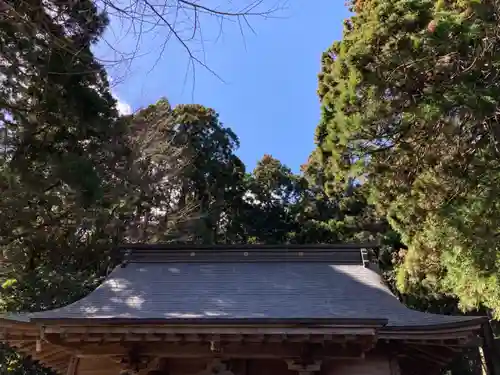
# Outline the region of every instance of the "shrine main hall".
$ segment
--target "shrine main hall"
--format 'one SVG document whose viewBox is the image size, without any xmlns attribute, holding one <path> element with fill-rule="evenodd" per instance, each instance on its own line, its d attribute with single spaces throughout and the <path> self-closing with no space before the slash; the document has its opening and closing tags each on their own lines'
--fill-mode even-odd
<svg viewBox="0 0 500 375">
<path fill-rule="evenodd" d="M 63 375 L 201 375 L 205 374 L 244 375 L 438 375 L 468 348 L 487 344 L 490 337 L 486 334 L 488 322 L 485 317 L 436 315 L 412 310 L 406 307 L 392 294 L 369 257 L 370 249 L 358 245 L 292 246 L 183 246 L 142 244 L 125 246 L 123 263 L 116 267 L 99 287 L 83 298 L 62 308 L 34 313 L 5 315 L 0 321 L 0 337 L 2 341 Z M 489 352 L 485 346 L 486 363 Z"/>
</svg>

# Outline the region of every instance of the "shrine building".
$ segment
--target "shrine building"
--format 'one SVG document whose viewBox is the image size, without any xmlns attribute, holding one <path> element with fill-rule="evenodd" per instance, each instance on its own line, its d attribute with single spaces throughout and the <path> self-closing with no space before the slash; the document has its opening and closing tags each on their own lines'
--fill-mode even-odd
<svg viewBox="0 0 500 375">
<path fill-rule="evenodd" d="M 397 299 L 383 282 L 375 264 L 368 259 L 369 249 L 358 245 L 298 246 L 203 246 L 127 245 L 124 262 L 114 270 L 99 287 L 82 299 L 61 308 L 42 312 L 4 316 L 0 321 L 0 340 L 64 375 L 298 375 L 438 375 L 469 346 L 481 346 L 488 338 L 484 333 L 488 322 L 484 317 L 434 315 L 408 309 Z"/>
</svg>

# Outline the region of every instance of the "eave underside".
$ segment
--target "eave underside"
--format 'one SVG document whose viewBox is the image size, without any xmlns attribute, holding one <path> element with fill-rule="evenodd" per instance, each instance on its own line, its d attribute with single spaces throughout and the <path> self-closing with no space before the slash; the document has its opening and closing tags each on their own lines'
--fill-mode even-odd
<svg viewBox="0 0 500 375">
<path fill-rule="evenodd" d="M 186 359 L 208 360 L 215 357 L 230 359 L 282 359 L 299 358 L 305 354 L 327 361 L 343 359 L 362 359 L 368 353 L 375 351 L 398 357 L 407 366 L 422 365 L 423 360 L 427 365 L 429 374 L 433 368 L 443 368 L 467 346 L 478 345 L 477 336 L 480 324 L 457 327 L 436 327 L 423 330 L 384 329 L 384 327 L 302 327 L 270 326 L 266 327 L 238 326 L 189 326 L 139 325 L 120 326 L 112 325 L 56 325 L 44 326 L 27 323 L 3 325 L 2 340 L 26 355 L 30 355 L 35 359 L 63 374 L 74 375 L 117 375 L 125 358 L 131 353 L 139 353 L 144 363 L 152 363 L 162 358 L 181 360 Z"/>
</svg>

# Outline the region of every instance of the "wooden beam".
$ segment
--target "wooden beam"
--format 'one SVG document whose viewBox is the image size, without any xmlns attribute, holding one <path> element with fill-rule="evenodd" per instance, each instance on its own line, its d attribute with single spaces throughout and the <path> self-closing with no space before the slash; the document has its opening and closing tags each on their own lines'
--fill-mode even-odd
<svg viewBox="0 0 500 375">
<path fill-rule="evenodd" d="M 63 350 L 59 347 L 53 347 L 52 350 L 39 353 L 35 355 L 38 360 L 43 361 L 51 361 L 51 359 L 61 356 L 67 355 L 68 353 Z"/>
<path fill-rule="evenodd" d="M 449 353 L 453 355 L 443 355 L 439 353 L 439 351 L 434 350 L 432 351 L 425 348 L 420 347 L 413 345 L 407 347 L 411 350 L 415 351 L 425 356 L 430 360 L 442 366 L 445 366 L 451 362 L 453 358 L 454 354 L 455 353 Z"/>
<path fill-rule="evenodd" d="M 313 345 L 294 343 L 274 343 L 262 344 L 246 343 L 244 344 L 236 343 L 221 344 L 221 351 L 216 355 L 225 358 L 246 358 L 250 359 L 257 358 L 267 359 L 282 358 L 300 358 L 303 354 L 306 347 L 310 348 L 313 357 L 322 358 L 359 358 L 366 349 L 360 344 L 353 344 L 343 347 L 339 344 Z M 136 351 L 142 355 L 150 357 L 177 358 L 211 358 L 215 355 L 211 350 L 209 343 L 188 343 L 181 345 L 169 343 L 155 344 L 151 343 L 145 344 L 143 343 L 132 346 L 129 344 L 111 344 L 107 345 L 89 344 L 78 344 L 66 344 L 65 348 L 71 351 L 80 358 L 92 358 L 118 356 L 124 356 L 132 350 Z"/>
<path fill-rule="evenodd" d="M 174 342 L 179 343 L 219 341 L 223 342 L 270 343 L 290 342 L 305 343 L 314 343 L 333 342 L 344 343 L 360 341 L 366 341 L 375 342 L 375 336 L 335 336 L 328 338 L 321 335 L 308 338 L 306 335 L 295 335 L 291 336 L 285 335 L 276 336 L 256 335 L 188 335 L 184 336 L 180 335 L 173 336 L 158 334 L 95 334 L 91 335 L 87 334 L 64 334 L 62 337 L 57 334 L 46 334 L 45 336 L 50 342 L 67 343 L 97 343 L 132 342 Z"/>
<path fill-rule="evenodd" d="M 456 351 L 461 351 L 465 348 L 470 347 L 476 347 L 481 345 L 482 340 L 478 337 L 472 337 L 467 340 L 453 340 L 455 339 L 445 340 L 403 340 L 402 343 L 405 344 L 424 346 L 435 347 L 435 348 L 444 347 L 449 348 Z"/>
<path fill-rule="evenodd" d="M 56 365 L 64 365 L 65 367 L 69 365 L 69 362 L 71 358 L 71 356 L 69 356 L 63 352 L 61 352 L 57 354 L 59 355 L 53 356 L 50 358 L 40 359 L 36 356 L 33 356 L 34 359 L 38 360 L 44 364 L 50 367 L 54 367 Z"/>
<path fill-rule="evenodd" d="M 436 375 L 441 374 L 441 368 L 433 363 L 429 361 L 423 360 L 419 358 L 399 356 L 399 361 L 398 361 L 401 370 L 401 374 L 415 374 Z"/>
<path fill-rule="evenodd" d="M 378 331 L 379 337 L 383 339 L 431 339 L 429 340 L 447 339 L 466 338 L 472 336 L 476 336 L 481 330 L 482 325 L 479 323 L 473 325 L 460 327 L 433 329 L 426 329 L 412 330 L 383 328 Z"/>
<path fill-rule="evenodd" d="M 328 335 L 353 336 L 376 335 L 376 328 L 336 327 L 314 327 L 310 328 L 294 327 L 252 327 L 202 326 L 198 327 L 188 326 L 173 326 L 169 327 L 161 326 L 151 326 L 147 327 L 135 326 L 126 327 L 120 326 L 96 326 L 92 327 L 68 326 L 48 326 L 43 329 L 45 334 L 60 333 L 69 334 L 73 333 L 86 334 L 107 334 L 111 333 L 122 334 L 163 334 L 186 335 L 286 335 Z"/>
</svg>

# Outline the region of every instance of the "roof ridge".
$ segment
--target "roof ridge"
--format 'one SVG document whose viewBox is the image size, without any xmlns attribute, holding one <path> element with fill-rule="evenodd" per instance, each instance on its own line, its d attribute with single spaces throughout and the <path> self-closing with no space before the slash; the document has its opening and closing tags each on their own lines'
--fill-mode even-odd
<svg viewBox="0 0 500 375">
<path fill-rule="evenodd" d="M 216 263 L 239 262 L 322 262 L 334 264 L 349 264 L 369 266 L 371 250 L 377 246 L 371 245 L 348 244 L 338 245 L 214 245 L 209 246 L 205 245 L 139 244 L 129 244 L 120 247 L 124 254 L 124 265 L 129 262 L 140 263 L 166 263 L 173 262 L 194 263 L 207 262 Z"/>
<path fill-rule="evenodd" d="M 118 248 L 123 249 L 301 249 L 350 249 L 375 248 L 381 246 L 375 242 L 370 243 L 342 243 L 330 244 L 326 243 L 304 244 L 208 244 L 168 243 L 127 243 L 119 245 Z"/>
</svg>

